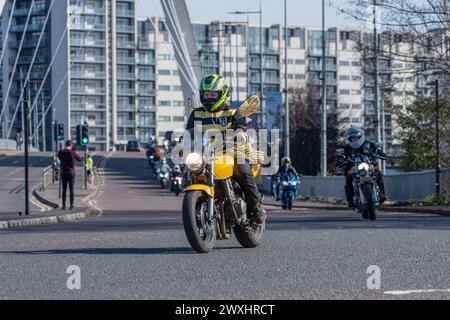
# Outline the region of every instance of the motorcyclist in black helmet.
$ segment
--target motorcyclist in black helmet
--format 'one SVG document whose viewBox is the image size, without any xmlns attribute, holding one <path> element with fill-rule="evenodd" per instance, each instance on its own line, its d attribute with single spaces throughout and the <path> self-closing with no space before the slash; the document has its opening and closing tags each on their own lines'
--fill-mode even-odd
<svg viewBox="0 0 450 320">
<path fill-rule="evenodd" d="M 386 160 L 387 157 L 383 150 L 381 145 L 370 141 L 367 142 L 363 128 L 357 127 L 352 127 L 345 132 L 346 144 L 343 149 L 343 153 L 338 153 L 337 157 L 336 166 L 338 168 L 343 168 L 346 181 L 345 190 L 348 206 L 353 209 L 356 207 L 354 200 L 354 192 L 352 180 L 352 164 L 351 160 L 355 154 L 364 154 L 369 155 L 371 160 L 376 167 L 377 176 L 376 177 L 376 182 L 380 192 L 380 203 L 386 201 L 384 181 L 380 165 L 378 159 Z"/>
</svg>

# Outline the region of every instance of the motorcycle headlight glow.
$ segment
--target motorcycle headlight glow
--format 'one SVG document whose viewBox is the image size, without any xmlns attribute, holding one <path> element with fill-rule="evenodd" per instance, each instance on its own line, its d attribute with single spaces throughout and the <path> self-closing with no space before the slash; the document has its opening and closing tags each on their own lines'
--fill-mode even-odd
<svg viewBox="0 0 450 320">
<path fill-rule="evenodd" d="M 369 172 L 370 168 L 369 164 L 365 163 L 361 163 L 360 165 L 359 163 L 358 170 L 363 171 L 363 170 L 367 172 L 368 170 Z"/>
<path fill-rule="evenodd" d="M 297 182 L 291 182 L 292 187 L 293 186 L 297 186 Z"/>
<path fill-rule="evenodd" d="M 185 161 L 186 167 L 191 171 L 195 173 L 201 171 L 204 167 L 204 161 L 202 155 L 201 155 L 197 153 L 192 153 L 188 155 Z"/>
<path fill-rule="evenodd" d="M 285 181 L 283 181 L 282 184 L 284 186 L 288 186 L 289 184 L 289 182 Z"/>
</svg>

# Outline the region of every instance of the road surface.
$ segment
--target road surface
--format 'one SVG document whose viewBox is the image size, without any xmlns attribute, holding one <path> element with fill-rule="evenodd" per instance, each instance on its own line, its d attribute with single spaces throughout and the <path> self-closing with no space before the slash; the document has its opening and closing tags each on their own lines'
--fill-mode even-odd
<svg viewBox="0 0 450 320">
<path fill-rule="evenodd" d="M 263 245 L 256 249 L 242 249 L 235 239 L 218 243 L 217 250 L 204 256 L 193 252 L 185 237 L 180 213 L 182 200 L 159 188 L 152 178 L 142 155 L 115 154 L 106 162 L 104 183 L 96 203 L 103 211 L 101 215 L 72 224 L 62 224 L 0 232 L 0 299 L 272 299 L 450 299 L 450 218 L 440 216 L 398 213 L 381 213 L 377 222 L 363 221 L 357 214 L 347 211 L 312 210 L 299 208 L 291 212 L 285 212 L 276 207 L 269 207 L 267 230 Z M 71 266 L 79 267 L 81 289 L 70 290 L 67 285 Z"/>
</svg>

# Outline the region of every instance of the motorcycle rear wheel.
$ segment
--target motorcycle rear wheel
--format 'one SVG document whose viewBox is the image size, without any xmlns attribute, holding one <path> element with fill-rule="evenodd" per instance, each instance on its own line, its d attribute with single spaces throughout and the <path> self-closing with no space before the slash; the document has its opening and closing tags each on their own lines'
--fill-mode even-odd
<svg viewBox="0 0 450 320">
<path fill-rule="evenodd" d="M 263 238 L 266 226 L 265 222 L 261 225 L 259 225 L 253 229 L 249 231 L 244 230 L 242 227 L 238 226 L 234 227 L 234 233 L 239 243 L 245 248 L 255 248 L 261 245 Z"/>
<path fill-rule="evenodd" d="M 184 200 L 182 212 L 184 229 L 188 240 L 192 248 L 199 253 L 209 253 L 214 249 L 217 231 L 215 219 L 210 222 L 207 221 L 208 205 L 208 197 L 202 191 L 194 191 L 186 193 Z"/>
</svg>

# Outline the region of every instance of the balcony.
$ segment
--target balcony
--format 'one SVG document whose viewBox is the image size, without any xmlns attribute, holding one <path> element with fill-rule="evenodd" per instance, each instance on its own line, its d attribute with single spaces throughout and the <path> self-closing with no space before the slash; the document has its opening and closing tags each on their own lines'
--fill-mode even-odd
<svg viewBox="0 0 450 320">
<path fill-rule="evenodd" d="M 322 65 L 320 64 L 309 64 L 309 71 L 323 72 L 322 71 Z M 326 71 L 332 72 L 336 72 L 337 70 L 337 65 L 329 64 L 327 64 L 326 67 Z"/>
<path fill-rule="evenodd" d="M 73 30 L 98 30 L 100 31 L 105 29 L 105 24 L 101 23 L 98 23 L 94 24 L 87 21 L 83 21 L 85 22 L 78 22 L 71 24 L 70 25 L 70 29 Z"/>
<path fill-rule="evenodd" d="M 263 69 L 269 69 L 278 70 L 280 69 L 280 65 L 279 62 L 264 62 L 263 65 Z M 250 68 L 255 69 L 261 69 L 261 67 L 259 61 L 255 61 L 250 63 Z"/>
<path fill-rule="evenodd" d="M 138 95 L 141 96 L 147 97 L 151 97 L 155 96 L 155 89 L 142 89 L 142 88 L 138 90 Z"/>
<path fill-rule="evenodd" d="M 48 57 L 41 55 L 37 55 L 35 58 L 34 63 L 40 64 L 44 64 L 48 63 Z M 18 60 L 18 64 L 31 64 L 32 58 L 31 56 L 20 56 Z M 14 65 L 16 60 L 16 57 L 9 59 L 9 63 L 12 65 Z"/>
<path fill-rule="evenodd" d="M 155 65 L 155 59 L 152 57 L 140 57 L 137 59 L 137 63 L 141 65 Z"/>
<path fill-rule="evenodd" d="M 136 126 L 136 121 L 134 120 L 128 120 L 120 119 L 119 117 L 118 122 L 118 126 L 121 127 L 128 127 L 135 128 Z"/>
<path fill-rule="evenodd" d="M 263 77 L 263 83 L 266 84 L 274 84 L 279 85 L 280 83 L 280 78 L 274 77 Z M 254 76 L 250 78 L 250 82 L 253 83 L 257 83 L 259 84 L 261 80 L 259 76 Z"/>
<path fill-rule="evenodd" d="M 127 72 L 117 72 L 117 76 L 118 80 L 129 80 L 133 81 L 136 80 L 136 76 L 135 73 Z"/>
<path fill-rule="evenodd" d="M 88 120 L 86 121 L 88 125 L 88 126 L 93 127 L 105 127 L 106 125 L 106 120 L 99 120 L 95 119 L 97 120 Z"/>
<path fill-rule="evenodd" d="M 74 111 L 106 111 L 106 105 L 104 104 L 80 103 L 72 103 L 71 106 L 71 110 Z"/>
<path fill-rule="evenodd" d="M 70 12 L 76 14 L 81 14 L 100 15 L 104 15 L 105 13 L 105 9 L 101 6 L 79 6 L 73 5 L 71 6 L 70 7 Z"/>
<path fill-rule="evenodd" d="M 119 40 L 116 44 L 117 48 L 128 49 L 134 49 L 136 48 L 136 44 L 132 41 L 128 41 Z"/>
<path fill-rule="evenodd" d="M 156 121 L 139 121 L 139 128 L 152 128 L 156 127 Z"/>
<path fill-rule="evenodd" d="M 154 105 L 147 105 L 145 106 L 141 105 L 139 106 L 138 107 L 138 111 L 141 112 L 156 112 L 156 106 Z"/>
<path fill-rule="evenodd" d="M 29 76 L 31 80 L 42 80 L 45 76 L 45 72 L 31 72 Z M 24 82 L 27 76 L 27 73 L 23 73 L 22 76 L 21 78 L 19 74 L 17 72 L 13 80 L 20 81 L 20 77 Z"/>
<path fill-rule="evenodd" d="M 134 88 L 118 88 L 118 95 L 133 96 L 135 96 L 136 92 Z"/>
<path fill-rule="evenodd" d="M 375 95 L 373 94 L 365 94 L 364 96 L 364 100 L 369 101 L 375 101 Z"/>
<path fill-rule="evenodd" d="M 103 95 L 106 93 L 106 89 L 102 88 L 85 87 L 83 88 L 77 87 L 73 87 L 71 88 L 71 92 L 72 94 L 83 95 Z"/>
<path fill-rule="evenodd" d="M 148 81 L 155 81 L 156 79 L 155 75 L 150 73 L 140 73 L 138 74 L 138 78 L 139 80 Z"/>
<path fill-rule="evenodd" d="M 155 49 L 154 43 L 153 43 L 149 41 L 144 40 L 140 40 L 138 43 L 138 48 L 144 50 L 148 50 Z"/>
<path fill-rule="evenodd" d="M 128 135 L 118 134 L 118 140 L 123 141 L 133 141 L 138 140 L 136 136 L 137 135 Z"/>
<path fill-rule="evenodd" d="M 130 9 L 126 9 L 120 8 L 116 10 L 116 15 L 122 17 L 135 17 L 135 13 L 134 10 Z"/>
<path fill-rule="evenodd" d="M 26 31 L 27 32 L 32 32 L 41 31 L 44 25 L 44 23 L 42 22 L 40 23 L 28 24 Z M 25 25 L 13 25 L 10 30 L 12 31 L 10 32 L 23 32 L 25 27 Z"/>
<path fill-rule="evenodd" d="M 94 72 L 86 70 L 84 71 L 71 71 L 70 76 L 71 74 L 71 78 L 92 79 L 102 79 L 106 77 L 106 73 L 104 72 L 99 72 L 101 71 Z"/>
<path fill-rule="evenodd" d="M 36 48 L 37 45 L 39 41 L 37 39 L 33 40 L 29 40 L 23 41 L 22 46 L 22 48 Z M 10 41 L 9 43 L 9 47 L 12 49 L 18 49 L 20 46 L 20 41 Z M 48 43 L 46 40 L 42 39 L 40 44 L 40 48 L 44 48 L 47 47 Z"/>
<path fill-rule="evenodd" d="M 44 6 L 38 6 L 40 7 L 33 6 L 32 10 L 31 11 L 31 16 L 41 15 L 45 15 L 47 12 L 47 8 Z M 23 8 L 21 9 L 15 9 L 13 15 L 14 16 L 16 17 L 21 16 L 28 16 L 30 9 L 28 8 Z"/>
<path fill-rule="evenodd" d="M 71 38 L 71 45 L 74 46 L 98 46 L 102 47 L 106 45 L 106 41 L 102 39 L 82 38 Z"/>
<path fill-rule="evenodd" d="M 131 112 L 135 112 L 136 110 L 136 109 L 135 105 L 129 104 L 118 104 L 117 108 L 119 112 L 120 111 Z"/>
<path fill-rule="evenodd" d="M 72 61 L 86 63 L 100 63 L 105 62 L 106 57 L 102 55 L 90 55 L 84 54 L 86 55 L 76 55 L 72 57 L 71 58 Z"/>
<path fill-rule="evenodd" d="M 135 27 L 131 25 L 117 25 L 117 32 L 122 33 L 134 33 L 135 31 Z"/>
<path fill-rule="evenodd" d="M 136 59 L 134 57 L 130 57 L 118 56 L 117 59 L 117 63 L 120 64 L 129 64 L 134 65 L 136 63 Z"/>
</svg>

